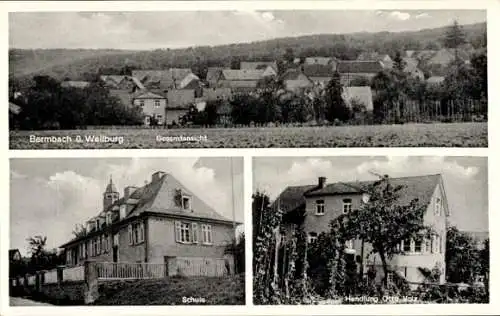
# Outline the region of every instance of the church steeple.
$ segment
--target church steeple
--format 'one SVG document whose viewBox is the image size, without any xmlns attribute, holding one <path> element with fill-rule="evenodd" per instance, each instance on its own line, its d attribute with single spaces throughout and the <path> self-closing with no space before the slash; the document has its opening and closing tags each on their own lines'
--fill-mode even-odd
<svg viewBox="0 0 500 316">
<path fill-rule="evenodd" d="M 105 210 L 111 205 L 119 199 L 119 194 L 112 180 L 112 178 L 110 175 L 110 179 L 105 191 L 103 194 L 103 209 Z"/>
</svg>

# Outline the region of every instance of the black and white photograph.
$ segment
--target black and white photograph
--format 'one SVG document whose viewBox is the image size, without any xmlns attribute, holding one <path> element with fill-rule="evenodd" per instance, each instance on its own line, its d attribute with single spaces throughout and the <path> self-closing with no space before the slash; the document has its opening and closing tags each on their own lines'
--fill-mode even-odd
<svg viewBox="0 0 500 316">
<path fill-rule="evenodd" d="M 217 148 L 363 147 L 488 147 L 487 44 L 486 10 L 417 9 L 383 10 L 301 9 L 260 10 L 247 7 L 240 9 L 213 10 L 64 12 L 9 12 L 9 144 L 11 149 Z"/>
<path fill-rule="evenodd" d="M 488 165 L 486 157 L 444 156 L 330 156 L 324 157 L 258 157 L 253 159 L 252 227 L 253 231 L 253 304 L 261 305 L 409 304 L 426 304 L 489 303 L 489 274 L 488 183 Z"/>
<path fill-rule="evenodd" d="M 181 158 L 15 158 L 10 160 L 10 220 L 9 285 L 10 306 L 113 305 L 245 305 L 245 243 L 243 221 L 243 159 L 239 157 L 190 157 Z"/>
</svg>

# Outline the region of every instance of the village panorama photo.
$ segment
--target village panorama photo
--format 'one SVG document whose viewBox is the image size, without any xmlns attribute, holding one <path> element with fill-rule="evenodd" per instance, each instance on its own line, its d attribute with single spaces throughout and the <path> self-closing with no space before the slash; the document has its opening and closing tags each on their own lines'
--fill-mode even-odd
<svg viewBox="0 0 500 316">
<path fill-rule="evenodd" d="M 216 158 L 90 158 L 10 159 L 10 221 L 9 286 L 10 306 L 69 305 L 245 305 L 245 243 L 243 221 L 243 161 L 242 157 Z"/>
<path fill-rule="evenodd" d="M 95 12 L 9 12 L 9 137 L 11 149 L 214 148 L 321 147 L 488 147 L 487 42 L 486 10 L 254 10 L 235 10 Z"/>
<path fill-rule="evenodd" d="M 342 156 L 338 157 L 258 157 L 253 160 L 253 174 L 254 189 L 252 198 L 253 252 L 253 302 L 258 305 L 295 304 L 426 304 L 489 303 L 490 284 L 489 251 L 487 158 L 483 157 L 392 156 L 388 157 Z"/>
</svg>

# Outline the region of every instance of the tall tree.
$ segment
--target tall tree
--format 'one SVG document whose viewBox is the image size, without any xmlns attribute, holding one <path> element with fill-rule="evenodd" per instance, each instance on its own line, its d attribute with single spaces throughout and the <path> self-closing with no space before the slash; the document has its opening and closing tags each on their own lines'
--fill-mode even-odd
<svg viewBox="0 0 500 316">
<path fill-rule="evenodd" d="M 288 64 L 292 64 L 294 62 L 295 56 L 294 52 L 292 48 L 287 48 L 284 55 L 283 56 L 284 62 L 285 60 Z"/>
<path fill-rule="evenodd" d="M 446 246 L 446 277 L 448 282 L 457 283 L 463 283 L 461 282 L 472 284 L 476 275 L 478 274 L 480 269 L 479 254 L 472 237 L 468 234 L 459 230 L 454 226 L 450 226 L 447 231 Z"/>
<path fill-rule="evenodd" d="M 347 107 L 342 96 L 343 87 L 340 81 L 340 74 L 336 71 L 333 75 L 331 79 L 328 83 L 326 87 L 325 93 L 326 113 L 325 117 L 331 122 L 334 122 L 336 118 L 341 121 L 348 121 L 351 117 L 351 111 Z"/>
<path fill-rule="evenodd" d="M 417 240 L 430 233 L 430 227 L 424 224 L 423 218 L 426 211 L 427 207 L 415 199 L 407 203 L 401 203 L 400 196 L 404 186 L 400 185 L 393 185 L 388 175 L 384 175 L 372 184 L 362 189 L 369 195 L 369 200 L 358 209 L 348 213 L 342 221 L 344 226 L 345 236 L 351 238 L 358 238 L 372 245 L 372 253 L 378 255 L 383 267 L 384 275 L 383 283 L 387 285 L 387 276 L 389 272 L 388 261 L 395 255 L 400 253 L 399 246 L 402 240 L 412 239 Z"/>
<path fill-rule="evenodd" d="M 405 67 L 405 63 L 402 57 L 400 51 L 396 52 L 394 59 L 394 69 L 401 72 L 403 71 Z"/>
<path fill-rule="evenodd" d="M 455 53 L 455 58 L 457 61 L 458 57 L 458 48 L 462 45 L 466 43 L 466 39 L 465 34 L 461 25 L 459 25 L 458 21 L 454 20 L 453 24 L 447 28 L 444 39 L 443 38 L 444 46 L 448 48 L 454 49 Z"/>
</svg>

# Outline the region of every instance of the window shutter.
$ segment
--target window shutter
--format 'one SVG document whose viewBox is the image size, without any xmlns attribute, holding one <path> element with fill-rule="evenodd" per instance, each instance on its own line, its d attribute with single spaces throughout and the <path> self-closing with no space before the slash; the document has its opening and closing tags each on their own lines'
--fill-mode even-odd
<svg viewBox="0 0 500 316">
<path fill-rule="evenodd" d="M 192 242 L 194 243 L 198 243 L 198 224 L 196 223 L 192 223 L 191 226 Z"/>
<path fill-rule="evenodd" d="M 130 223 L 128 226 L 129 245 L 132 245 L 133 243 L 133 233 L 132 226 Z"/>
<path fill-rule="evenodd" d="M 175 223 L 175 238 L 176 242 L 180 242 L 181 240 L 181 222 L 177 221 Z"/>
<path fill-rule="evenodd" d="M 207 229 L 207 237 L 208 237 L 207 239 L 208 243 L 212 243 L 212 232 L 211 225 L 206 225 Z"/>
</svg>

